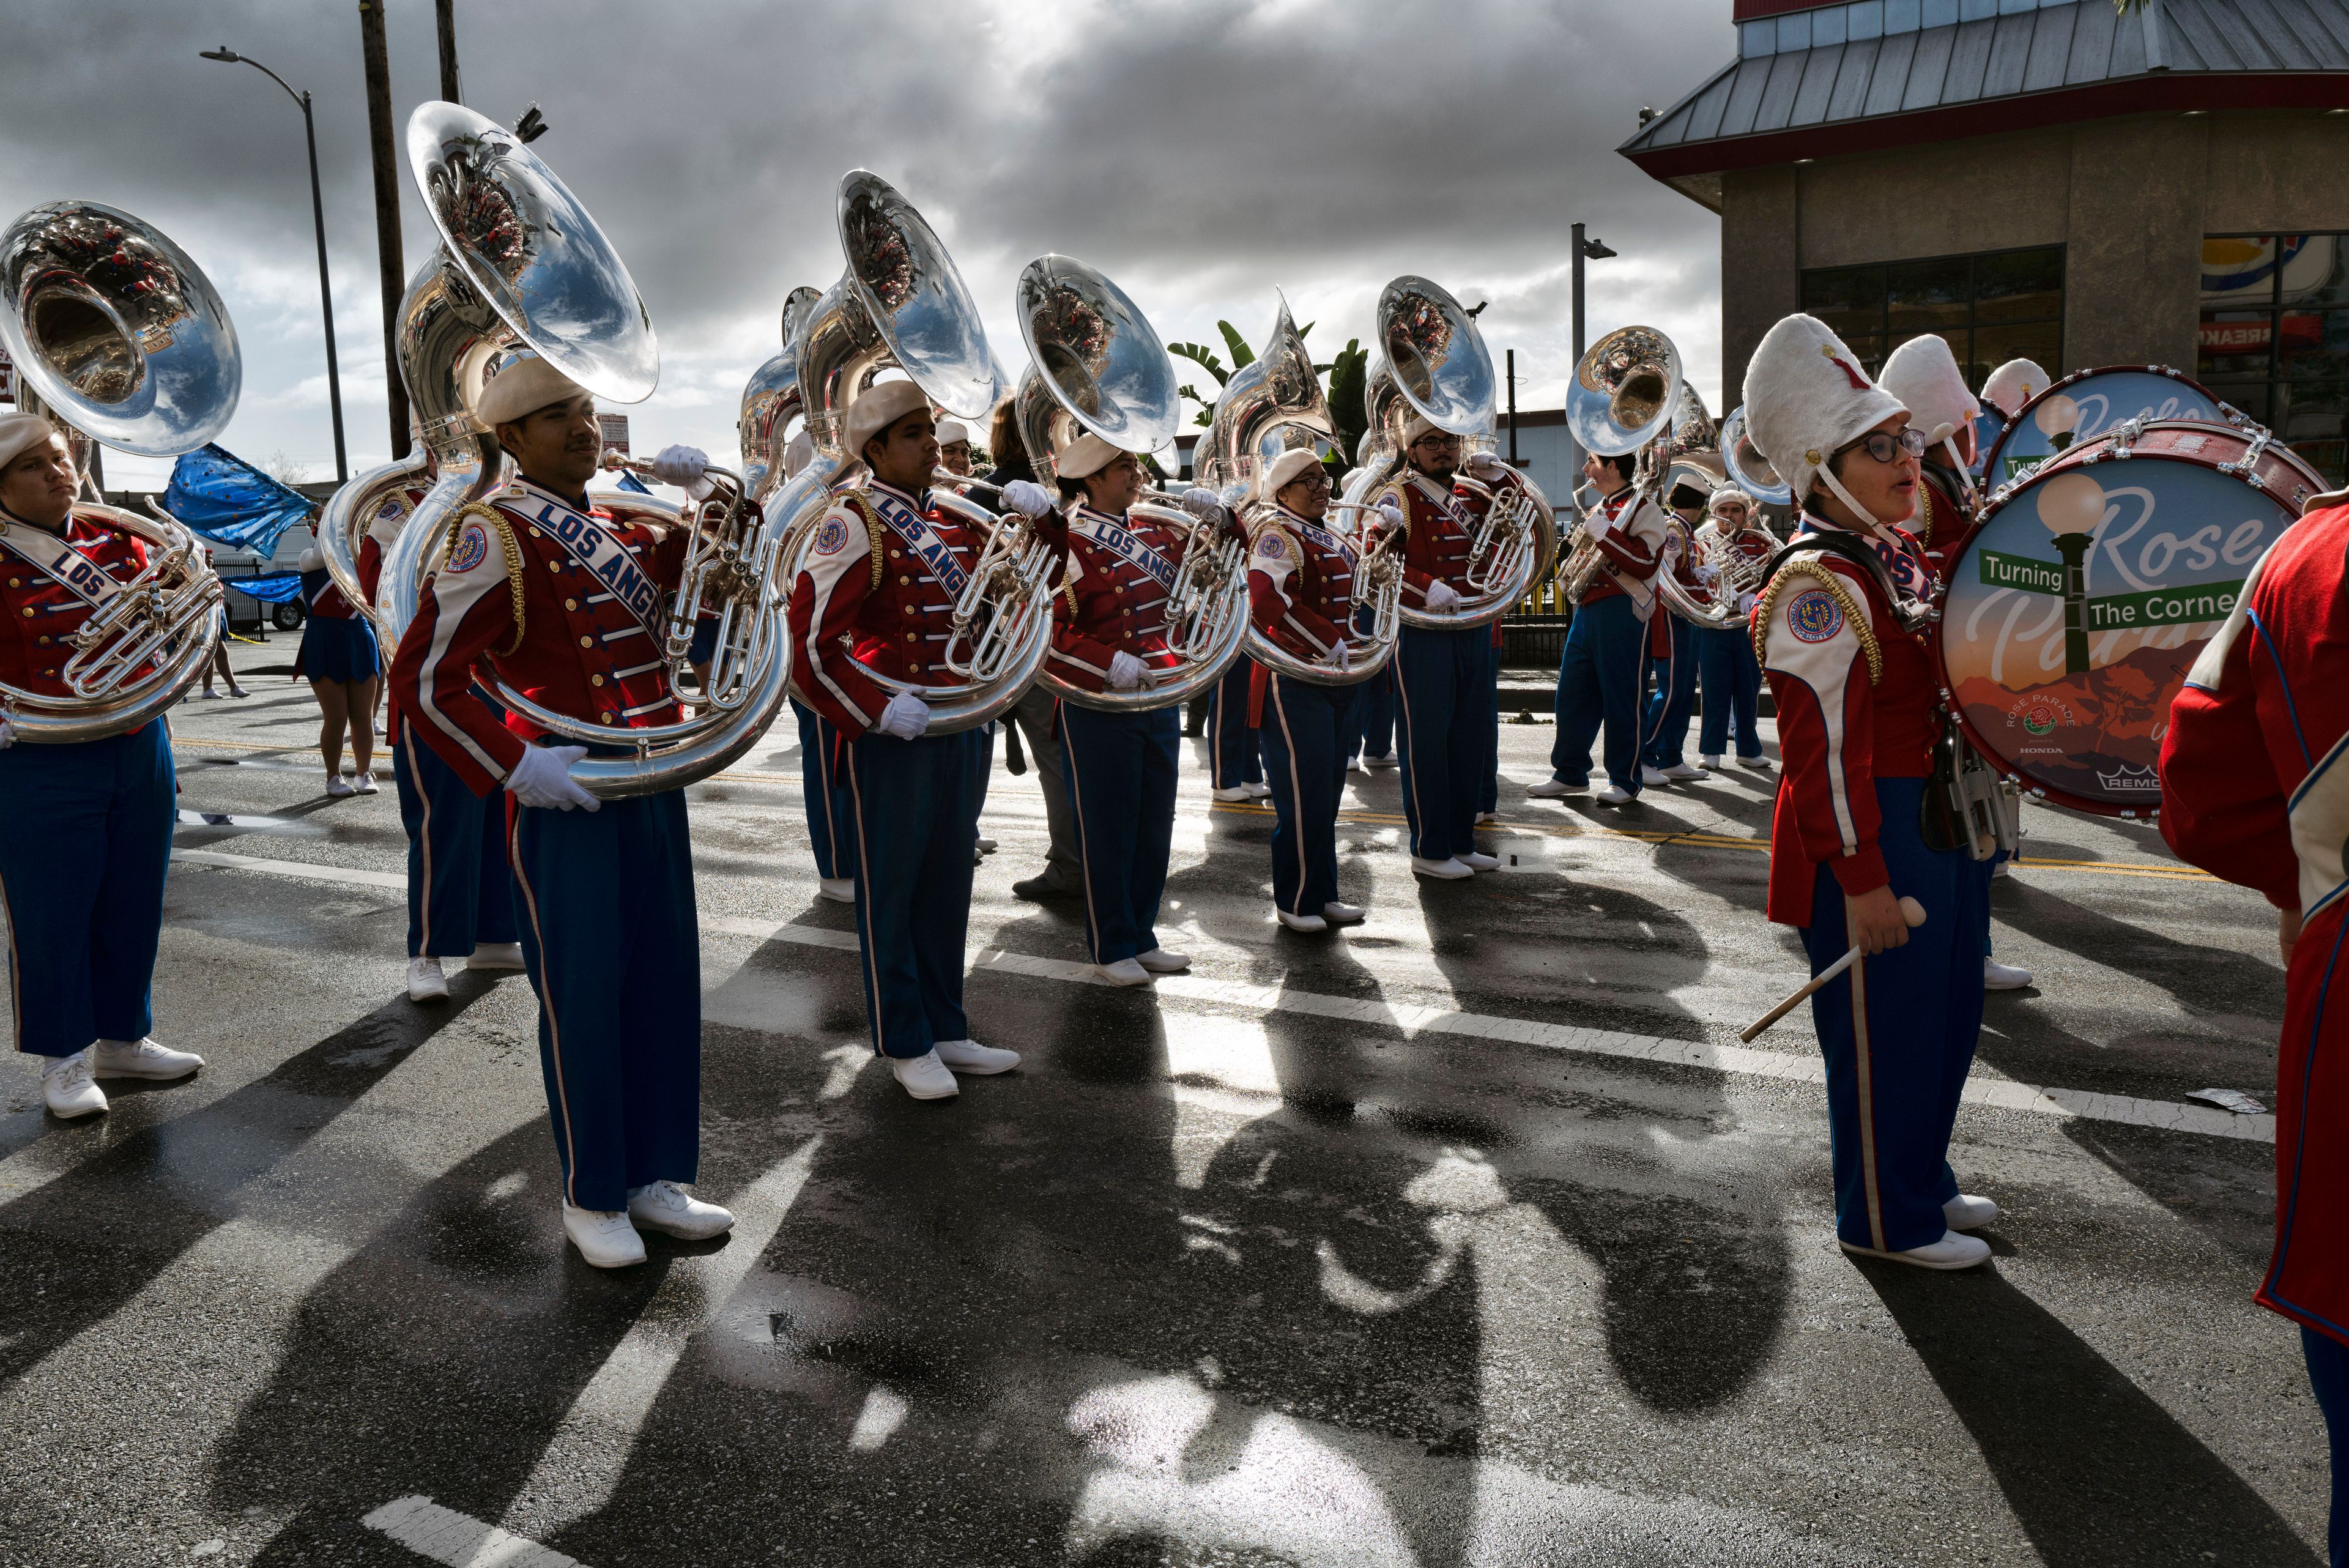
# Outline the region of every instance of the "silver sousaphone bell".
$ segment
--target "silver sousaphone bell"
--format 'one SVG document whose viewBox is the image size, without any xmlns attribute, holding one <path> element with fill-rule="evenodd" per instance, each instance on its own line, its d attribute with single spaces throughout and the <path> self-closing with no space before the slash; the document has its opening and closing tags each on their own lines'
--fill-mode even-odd
<svg viewBox="0 0 2349 1568">
<path fill-rule="evenodd" d="M 241 391 L 241 354 L 224 306 L 200 268 L 161 232 L 119 209 L 89 202 L 61 202 L 33 208 L 0 234 L 0 336 L 19 374 L 18 407 L 48 415 L 67 437 L 88 487 L 91 441 L 145 456 L 174 456 L 211 442 L 230 421 Z M 137 577 L 116 587 L 69 639 L 74 646 L 58 670 L 69 694 L 62 697 L 0 686 L 0 701 L 22 741 L 53 743 L 82 742 L 135 730 L 168 711 L 208 665 L 226 626 L 222 590 L 198 536 L 150 503 L 151 519 L 104 504 L 92 488 L 75 515 L 139 536 L 150 558 Z"/>
</svg>

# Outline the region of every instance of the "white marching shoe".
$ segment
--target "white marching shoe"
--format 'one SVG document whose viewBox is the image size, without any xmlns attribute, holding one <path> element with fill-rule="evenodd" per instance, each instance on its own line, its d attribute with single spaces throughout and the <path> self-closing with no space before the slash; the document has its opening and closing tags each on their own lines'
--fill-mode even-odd
<svg viewBox="0 0 2349 1568">
<path fill-rule="evenodd" d="M 347 797 L 357 793 L 355 784 L 336 773 L 329 775 L 325 793 L 331 798 L 341 798 Z"/>
<path fill-rule="evenodd" d="M 1738 760 L 1739 765 L 1747 769 L 1763 772 L 1771 772 L 1775 766 L 1770 759 L 1764 755 L 1757 754 L 1750 757 L 1741 756 Z"/>
<path fill-rule="evenodd" d="M 1640 782 L 1644 787 L 1653 788 L 1665 786 L 1672 782 L 1663 771 L 1650 765 L 1642 764 L 1640 774 Z"/>
<path fill-rule="evenodd" d="M 1290 929 L 1308 934 L 1323 932 L 1328 929 L 1329 922 L 1323 916 L 1309 914 L 1294 914 L 1287 910 L 1276 910 L 1280 923 Z"/>
<path fill-rule="evenodd" d="M 1527 787 L 1526 793 L 1529 797 L 1540 799 L 1560 799 L 1570 795 L 1588 794 L 1591 790 L 1587 780 L 1581 784 L 1553 778 L 1539 782 Z"/>
<path fill-rule="evenodd" d="M 1191 961 L 1187 955 L 1168 950 L 1162 947 L 1138 955 L 1136 961 L 1144 970 L 1154 973 L 1174 973 L 1187 970 Z"/>
<path fill-rule="evenodd" d="M 580 1209 L 565 1201 L 561 1213 L 565 1234 L 587 1264 L 603 1270 L 627 1267 L 645 1262 L 647 1255 L 643 1241 L 626 1211 L 603 1211 Z"/>
<path fill-rule="evenodd" d="M 521 971 L 526 966 L 520 942 L 479 943 L 468 959 L 465 966 L 468 971 Z"/>
<path fill-rule="evenodd" d="M 1723 755 L 1720 753 L 1705 753 L 1700 755 L 1700 765 L 1706 770 L 1721 770 L 1724 764 Z"/>
<path fill-rule="evenodd" d="M 379 786 L 373 770 L 369 769 L 358 772 L 353 782 L 353 793 L 359 794 L 374 794 L 379 793 Z"/>
<path fill-rule="evenodd" d="M 42 1075 L 43 1098 L 47 1109 L 61 1119 L 72 1119 L 109 1110 L 109 1100 L 92 1080 L 86 1052 L 65 1056 L 47 1058 Z"/>
<path fill-rule="evenodd" d="M 1946 1230 L 1940 1240 L 1920 1247 L 1898 1251 L 1888 1251 L 1858 1246 L 1837 1238 L 1843 1251 L 1859 1256 L 1878 1257 L 1930 1270 L 1955 1271 L 1974 1267 L 1987 1261 L 1992 1253 L 1989 1244 L 1978 1239 Z"/>
<path fill-rule="evenodd" d="M 954 1097 L 959 1094 L 959 1085 L 935 1048 L 916 1058 L 889 1058 L 892 1075 L 910 1096 L 918 1100 L 929 1100 Z"/>
<path fill-rule="evenodd" d="M 1008 1071 L 1018 1066 L 1021 1059 L 1019 1053 L 1007 1049 L 988 1047 L 969 1039 L 936 1042 L 934 1047 L 936 1054 L 953 1072 L 979 1075 L 988 1075 Z"/>
<path fill-rule="evenodd" d="M 1219 802 L 1238 802 L 1251 798 L 1247 787 L 1244 785 L 1236 785 L 1231 787 L 1215 789 L 1211 792 L 1213 799 Z"/>
<path fill-rule="evenodd" d="M 137 1041 L 98 1040 L 87 1053 L 93 1077 L 129 1077 L 164 1081 L 174 1080 L 191 1075 L 204 1064 L 201 1054 L 166 1048 L 148 1037 Z"/>
<path fill-rule="evenodd" d="M 1501 863 L 1497 857 L 1482 852 L 1465 851 L 1454 855 L 1454 859 L 1475 871 L 1493 871 L 1498 869 Z"/>
<path fill-rule="evenodd" d="M 2026 968 L 1999 962 L 1985 955 L 1983 966 L 1983 984 L 1985 990 L 1999 991 L 2029 988 L 2033 982 L 2033 972 Z"/>
<path fill-rule="evenodd" d="M 1391 751 L 1383 755 L 1367 759 L 1366 767 L 1375 770 L 1397 768 L 1400 764 L 1399 753 Z"/>
<path fill-rule="evenodd" d="M 694 1198 L 675 1182 L 663 1179 L 629 1191 L 626 1217 L 637 1226 L 687 1241 L 707 1240 L 731 1229 L 736 1219 L 729 1210 Z"/>
<path fill-rule="evenodd" d="M 1709 779 L 1711 775 L 1705 768 L 1692 765 L 1684 762 L 1661 770 L 1661 776 L 1666 780 L 1673 782 L 1696 782 Z"/>
<path fill-rule="evenodd" d="M 1355 906 L 1340 901 L 1332 901 L 1323 905 L 1322 915 L 1330 924 L 1345 924 L 1361 922 L 1366 919 L 1366 909 L 1362 907 Z"/>
<path fill-rule="evenodd" d="M 1151 972 L 1136 959 L 1129 957 L 1107 963 L 1095 964 L 1095 971 L 1102 978 L 1117 986 L 1125 987 L 1147 984 L 1151 979 Z"/>
<path fill-rule="evenodd" d="M 427 955 L 411 958 L 408 963 L 407 991 L 410 1001 L 419 1002 L 445 1001 L 450 993 L 440 958 Z"/>
<path fill-rule="evenodd" d="M 975 847 L 981 856 L 994 854 L 999 846 L 998 841 L 992 837 L 979 836 L 975 841 Z"/>
<path fill-rule="evenodd" d="M 1459 879 L 1474 877 L 1474 871 L 1456 858 L 1449 857 L 1439 859 L 1413 856 L 1411 859 L 1412 869 L 1417 875 L 1444 879 Z"/>
<path fill-rule="evenodd" d="M 1478 826 L 1493 825 L 1498 822 L 1497 813 L 1493 811 L 1483 811 L 1475 815 L 1475 824 Z"/>
<path fill-rule="evenodd" d="M 1598 790 L 1593 797 L 1597 804 L 1612 806 L 1619 806 L 1633 803 L 1638 798 L 1635 794 L 1610 782 L 1605 787 Z"/>
<path fill-rule="evenodd" d="M 1960 1232 L 1974 1231 L 1992 1224 L 1999 1218 L 1999 1205 L 1987 1198 L 1961 1193 L 1943 1204 L 1946 1225 L 1951 1231 Z"/>
<path fill-rule="evenodd" d="M 1260 782 L 1253 782 L 1242 786 L 1248 798 L 1258 799 L 1268 797 L 1271 793 L 1270 785 Z"/>
<path fill-rule="evenodd" d="M 854 904 L 855 897 L 855 884 L 854 878 L 821 878 L 819 882 L 819 897 L 833 901 Z"/>
</svg>

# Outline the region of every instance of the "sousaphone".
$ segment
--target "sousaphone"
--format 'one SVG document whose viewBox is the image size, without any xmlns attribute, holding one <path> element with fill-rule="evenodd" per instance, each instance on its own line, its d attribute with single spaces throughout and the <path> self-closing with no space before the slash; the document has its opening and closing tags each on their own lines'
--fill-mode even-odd
<svg viewBox="0 0 2349 1568">
<path fill-rule="evenodd" d="M 92 441 L 140 455 L 173 456 L 213 441 L 234 412 L 241 389 L 241 355 L 230 317 L 205 275 L 169 237 L 128 213 L 92 202 L 62 202 L 33 208 L 0 234 L 0 335 L 17 370 L 19 409 L 47 414 L 72 445 L 89 498 L 73 504 L 76 516 L 141 538 L 150 558 L 135 578 L 119 585 L 73 635 L 58 676 L 69 692 L 63 697 L 0 685 L 0 705 L 21 740 L 39 743 L 78 743 L 130 732 L 165 713 L 208 666 L 226 627 L 222 588 L 196 535 L 150 502 L 150 518 L 106 505 L 88 482 Z"/>
<path fill-rule="evenodd" d="M 1664 333 L 1645 326 L 1629 326 L 1609 333 L 1589 347 L 1579 360 L 1568 388 L 1566 414 L 1574 439 L 1584 452 L 1599 456 L 1618 456 L 1642 451 L 1670 428 L 1680 408 L 1684 379 L 1678 349 Z M 1603 561 L 1599 543 L 1578 520 L 1557 578 L 1561 596 L 1577 604 Z"/>
</svg>

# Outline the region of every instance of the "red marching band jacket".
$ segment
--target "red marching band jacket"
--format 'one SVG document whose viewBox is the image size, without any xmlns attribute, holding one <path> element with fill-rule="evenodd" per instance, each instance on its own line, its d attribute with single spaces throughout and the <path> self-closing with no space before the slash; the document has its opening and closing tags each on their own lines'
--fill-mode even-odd
<svg viewBox="0 0 2349 1568">
<path fill-rule="evenodd" d="M 1653 613 L 1651 580 L 1659 566 L 1672 519 L 1651 500 L 1629 486 L 1602 501 L 1597 510 L 1611 525 L 1598 542 L 1601 566 L 1584 590 L 1580 602 L 1587 605 L 1617 595 L 1631 598 L 1644 619 Z"/>
<path fill-rule="evenodd" d="M 1321 524 L 1275 504 L 1258 517 L 1247 562 L 1247 578 L 1252 617 L 1258 632 L 1286 650 L 1308 660 L 1325 657 L 1335 645 L 1353 636 L 1350 624 L 1355 555 L 1350 544 Z"/>
<path fill-rule="evenodd" d="M 1128 652 L 1154 671 L 1172 670 L 1179 662 L 1167 645 L 1168 597 L 1183 558 L 1188 530 L 1164 524 L 1152 516 L 1116 518 L 1081 504 L 1070 510 L 1068 524 L 1069 548 L 1060 591 L 1055 595 L 1052 646 L 1047 659 L 1055 675 L 1084 690 L 1106 691 L 1109 664 L 1116 652 Z"/>
<path fill-rule="evenodd" d="M 1877 840 L 1881 819 L 1874 780 L 1928 776 L 1937 732 L 1937 673 L 1922 639 L 1904 628 L 1871 574 L 1857 563 L 1821 551 L 1791 557 L 1767 584 L 1752 612 L 1748 628 L 1775 703 L 1784 771 L 1774 810 L 1766 913 L 1771 921 L 1799 927 L 1809 925 L 1817 865 L 1828 863 L 1847 896 L 1889 885 L 1889 873 Z M 1899 548 L 1869 539 L 1903 599 L 1920 597 L 1930 579 L 1914 538 L 1895 528 Z M 1806 518 L 1803 530 L 1826 532 L 1834 525 Z"/>
<path fill-rule="evenodd" d="M 2262 1305 L 2349 1344 L 2349 1005 L 2328 1003 L 2333 984 L 2349 985 L 2343 952 L 2349 890 L 2343 849 L 2349 832 L 2349 596 L 2344 553 L 2349 546 L 2349 504 L 2310 512 L 2281 537 L 2254 569 L 2221 632 L 2206 645 L 2172 706 L 2159 761 L 2162 835 L 2181 857 L 2304 918 L 2288 970 L 2276 1092 L 2277 1206 L 2271 1266 L 2255 1297 Z"/>
<path fill-rule="evenodd" d="M 841 492 L 818 524 L 807 565 L 792 587 L 788 611 L 800 692 L 846 736 L 861 735 L 877 721 L 891 698 L 871 674 L 929 684 L 940 684 L 954 603 L 976 561 L 976 545 L 951 514 L 924 505 L 926 500 L 873 481 L 866 488 Z"/>
<path fill-rule="evenodd" d="M 1423 608 L 1428 587 L 1439 579 L 1465 597 L 1469 591 L 1466 583 L 1475 531 L 1488 504 L 1485 498 L 1458 487 L 1447 492 L 1427 475 L 1407 468 L 1376 489 L 1368 499 L 1371 505 L 1392 496 L 1403 510 L 1405 536 L 1402 548 L 1404 568 L 1403 604 Z"/>
<path fill-rule="evenodd" d="M 67 522 L 62 537 L 0 513 L 0 607 L 4 607 L 9 630 L 0 636 L 0 680 L 23 691 L 61 697 L 67 695 L 61 670 L 77 649 L 70 639 L 120 583 L 135 577 L 149 564 L 145 543 L 137 536 L 76 515 Z"/>
<path fill-rule="evenodd" d="M 460 520 L 391 663 L 392 698 L 422 738 L 481 796 L 502 784 L 538 732 L 517 716 L 502 717 L 472 689 L 478 662 L 532 701 L 568 717 L 609 728 L 616 739 L 630 729 L 674 722 L 681 716 L 659 640 L 687 551 L 686 531 L 614 520 L 607 513 L 579 513 L 555 493 L 524 479 Z"/>
</svg>

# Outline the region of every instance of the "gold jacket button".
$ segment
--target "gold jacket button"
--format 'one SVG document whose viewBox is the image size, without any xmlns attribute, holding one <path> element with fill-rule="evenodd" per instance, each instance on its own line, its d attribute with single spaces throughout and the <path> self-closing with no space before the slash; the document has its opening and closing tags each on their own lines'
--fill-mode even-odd
<svg viewBox="0 0 2349 1568">
<path fill-rule="evenodd" d="M 605 684 L 605 678 L 600 674 L 591 675 L 591 685 L 599 688 Z"/>
<path fill-rule="evenodd" d="M 559 560 L 549 560 L 547 564 L 551 571 L 560 574 L 564 569 L 564 563 Z"/>
<path fill-rule="evenodd" d="M 565 598 L 564 607 L 567 611 L 576 611 L 579 607 L 578 601 L 574 598 Z"/>
<path fill-rule="evenodd" d="M 28 606 L 23 609 L 22 614 L 27 618 L 34 616 L 36 612 L 34 607 Z"/>
<path fill-rule="evenodd" d="M 543 537 L 541 530 L 535 526 L 532 526 L 529 530 L 530 536 L 534 538 Z"/>
<path fill-rule="evenodd" d="M 594 645 L 594 638 L 587 636 L 582 636 L 579 640 L 582 649 L 592 649 Z"/>
<path fill-rule="evenodd" d="M 910 576 L 901 575 L 899 581 L 902 586 L 910 586 L 911 582 Z"/>
<path fill-rule="evenodd" d="M 905 635 L 905 639 L 909 641 L 916 640 L 916 633 L 913 631 L 908 631 Z"/>
<path fill-rule="evenodd" d="M 16 577 L 11 577 L 8 581 L 8 587 L 13 588 L 21 588 L 23 585 L 21 579 Z"/>
<path fill-rule="evenodd" d="M 912 672 L 920 673 L 926 669 L 922 663 L 916 662 L 910 665 L 910 669 Z"/>
<path fill-rule="evenodd" d="M 606 724 L 610 724 L 616 722 L 615 715 L 609 712 L 605 712 L 599 715 L 600 722 Z"/>
<path fill-rule="evenodd" d="M 52 640 L 50 637 L 44 635 L 37 639 L 39 645 L 48 645 Z"/>
<path fill-rule="evenodd" d="M 894 548 L 889 552 L 891 559 L 895 559 L 902 558 L 902 551 L 898 549 Z"/>
</svg>

